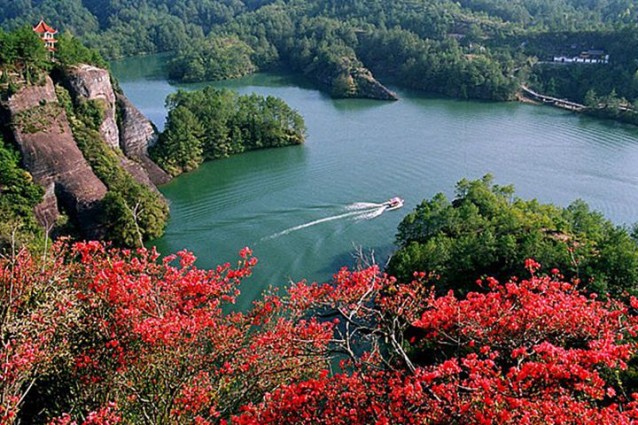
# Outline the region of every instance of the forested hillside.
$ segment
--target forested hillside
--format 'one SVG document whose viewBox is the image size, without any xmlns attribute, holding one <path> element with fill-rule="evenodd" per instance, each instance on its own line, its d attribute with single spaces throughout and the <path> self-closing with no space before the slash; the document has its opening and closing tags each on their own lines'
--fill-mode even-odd
<svg viewBox="0 0 638 425">
<path fill-rule="evenodd" d="M 495 186 L 489 174 L 482 179 L 474 181 L 463 180 L 458 183 L 454 200 L 450 201 L 441 192 L 429 200 L 425 200 L 412 212 L 406 216 L 398 227 L 397 242 L 399 249 L 393 256 L 389 265 L 389 272 L 403 280 L 409 280 L 414 270 L 426 270 L 437 274 L 437 288 L 442 292 L 452 289 L 464 293 L 475 289 L 475 283 L 468 275 L 489 276 L 499 279 L 525 275 L 525 258 L 533 258 L 544 264 L 550 264 L 560 270 L 563 277 L 577 281 L 589 291 L 618 296 L 638 293 L 638 247 L 635 229 L 632 233 L 625 227 L 616 226 L 597 212 L 592 211 L 582 200 L 575 201 L 566 208 L 515 197 L 513 186 Z"/>
<path fill-rule="evenodd" d="M 542 0 L 531 2 L 512 2 L 501 0 L 428 1 L 420 0 L 381 1 L 255 0 L 192 1 L 188 0 L 18 0 L 0 0 L 0 22 L 6 29 L 33 22 L 44 16 L 55 26 L 75 33 L 110 58 L 171 50 L 179 53 L 171 66 L 171 76 L 177 80 L 196 81 L 236 77 L 257 70 L 281 67 L 305 74 L 337 97 L 368 97 L 389 99 L 394 97 L 378 84 L 375 78 L 430 92 L 456 97 L 501 100 L 514 99 L 521 81 L 551 95 L 584 102 L 589 91 L 589 106 L 602 114 L 613 115 L 621 105 L 628 107 L 638 98 L 638 43 L 636 25 L 638 6 L 631 0 L 590 1 L 582 0 Z M 570 66 L 544 65 L 556 55 L 579 54 L 590 49 L 601 50 L 610 56 L 608 65 L 581 64 Z"/>
</svg>

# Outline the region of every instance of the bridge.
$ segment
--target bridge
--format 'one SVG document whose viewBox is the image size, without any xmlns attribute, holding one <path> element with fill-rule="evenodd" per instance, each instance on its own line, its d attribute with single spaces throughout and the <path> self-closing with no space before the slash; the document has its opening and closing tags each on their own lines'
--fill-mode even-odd
<svg viewBox="0 0 638 425">
<path fill-rule="evenodd" d="M 587 108 L 586 106 L 578 103 L 541 94 L 534 91 L 524 85 L 521 85 L 521 89 L 526 95 L 534 100 L 541 102 L 545 104 L 549 104 L 560 108 L 578 112 L 580 112 Z"/>
</svg>

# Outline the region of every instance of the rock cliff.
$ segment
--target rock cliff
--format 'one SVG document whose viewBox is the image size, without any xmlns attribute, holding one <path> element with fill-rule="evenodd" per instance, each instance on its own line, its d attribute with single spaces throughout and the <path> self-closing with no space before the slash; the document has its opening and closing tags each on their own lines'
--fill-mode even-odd
<svg viewBox="0 0 638 425">
<path fill-rule="evenodd" d="M 103 199 L 108 189 L 94 172 L 76 143 L 66 111 L 58 100 L 53 80 L 47 75 L 42 84 L 25 86 L 0 106 L 1 117 L 23 155 L 23 167 L 31 173 L 35 181 L 46 189 L 43 200 L 35 209 L 36 218 L 44 228 L 51 229 L 59 216 L 59 209 L 64 208 L 77 223 L 85 238 L 98 239 L 105 236 L 100 220 Z M 121 167 L 131 175 L 133 179 L 159 193 L 155 185 L 167 183 L 171 178 L 148 157 L 148 147 L 156 141 L 158 136 L 154 126 L 122 95 L 114 91 L 108 71 L 88 65 L 79 65 L 57 74 L 56 82 L 66 86 L 78 105 L 86 101 L 97 101 L 103 113 L 99 131 L 102 141 L 115 151 Z"/>
<path fill-rule="evenodd" d="M 107 192 L 107 188 L 96 176 L 75 143 L 65 111 L 58 103 L 52 80 L 47 75 L 43 86 L 27 86 L 12 96 L 6 104 L 11 117 L 14 140 L 22 153 L 24 166 L 32 175 L 35 181 L 46 189 L 46 194 L 42 203 L 36 207 L 36 214 L 42 225 L 49 228 L 58 216 L 57 205 L 59 201 L 76 219 L 79 226 L 88 238 L 99 238 L 101 234 L 97 220 L 101 201 Z"/>
<path fill-rule="evenodd" d="M 170 181 L 170 176 L 166 173 L 148 157 L 148 147 L 156 141 L 158 136 L 156 130 L 148 119 L 123 95 L 116 93 L 111 83 L 110 76 L 107 70 L 88 65 L 79 65 L 68 70 L 66 84 L 70 89 L 72 94 L 76 100 L 100 100 L 105 108 L 104 118 L 99 130 L 103 140 L 113 149 L 121 149 L 127 158 L 122 158 L 122 166 L 140 183 L 148 186 L 155 190 L 157 185 L 164 184 Z"/>
<path fill-rule="evenodd" d="M 133 159 L 141 164 L 151 181 L 156 185 L 166 184 L 172 178 L 148 157 L 148 148 L 156 143 L 158 136 L 157 131 L 150 121 L 123 95 L 117 94 L 117 102 L 120 114 L 120 145 L 126 156 Z"/>
<path fill-rule="evenodd" d="M 116 119 L 116 97 L 110 79 L 110 75 L 107 70 L 88 65 L 79 65 L 68 69 L 67 75 L 67 83 L 74 97 L 89 100 L 101 100 L 104 104 L 105 110 L 104 119 L 100 127 L 100 133 L 104 141 L 113 148 L 119 148 L 119 132 Z"/>
<path fill-rule="evenodd" d="M 375 79 L 371 71 L 366 68 L 356 58 L 348 57 L 343 57 L 338 61 L 329 66 L 318 68 L 313 65 L 304 70 L 305 74 L 312 76 L 321 84 L 329 89 L 332 96 L 339 98 L 367 98 L 381 100 L 398 100 L 398 96 L 393 92 L 388 89 Z"/>
<path fill-rule="evenodd" d="M 352 73 L 352 74 L 358 97 L 363 97 L 382 100 L 398 100 L 398 96 L 393 92 L 388 89 L 373 77 L 372 73 L 366 68 L 357 68 Z"/>
</svg>

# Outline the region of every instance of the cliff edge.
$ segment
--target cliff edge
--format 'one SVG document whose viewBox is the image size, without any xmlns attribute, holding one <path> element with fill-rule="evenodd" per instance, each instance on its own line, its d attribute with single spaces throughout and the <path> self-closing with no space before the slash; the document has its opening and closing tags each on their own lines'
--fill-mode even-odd
<svg viewBox="0 0 638 425">
<path fill-rule="evenodd" d="M 320 84 L 329 89 L 332 96 L 338 98 L 366 98 L 380 100 L 398 100 L 398 96 L 382 84 L 373 76 L 372 72 L 368 69 L 357 59 L 353 57 L 343 56 L 329 66 L 323 67 L 319 67 L 314 63 L 305 69 L 304 73 L 315 77 Z"/>
<path fill-rule="evenodd" d="M 118 93 L 114 90 L 109 72 L 104 69 L 89 65 L 81 64 L 68 69 L 65 84 L 69 89 L 76 102 L 91 101 L 96 101 L 101 103 L 104 113 L 102 122 L 99 128 L 100 134 L 105 143 L 113 149 L 122 151 L 124 155 L 121 159 L 121 165 L 140 183 L 157 190 L 155 186 L 167 183 L 171 177 L 166 173 L 149 158 L 147 153 L 148 147 L 156 141 L 158 136 L 156 130 L 147 118 L 122 94 Z"/>
<path fill-rule="evenodd" d="M 171 176 L 152 161 L 148 155 L 148 148 L 152 146 L 157 142 L 158 136 L 157 130 L 149 120 L 123 95 L 118 93 L 116 96 L 119 113 L 120 146 L 127 157 L 139 162 L 146 172 L 151 181 L 156 185 L 166 184 L 171 180 Z"/>
<path fill-rule="evenodd" d="M 155 128 L 124 95 L 114 90 L 109 72 L 104 69 L 89 65 L 76 65 L 54 74 L 55 84 L 50 75 L 43 74 L 39 84 L 25 84 L 4 102 L 0 106 L 7 133 L 12 137 L 23 158 L 23 166 L 45 190 L 44 199 L 34 210 L 38 221 L 47 231 L 53 228 L 63 209 L 75 221 L 84 238 L 97 239 L 108 237 L 110 223 L 105 221 L 106 195 L 115 184 L 121 192 L 126 184 L 122 179 L 128 178 L 152 190 L 159 201 L 145 199 L 138 202 L 153 203 L 160 211 L 166 204 L 156 186 L 168 182 L 171 178 L 147 156 L 148 147 L 156 141 L 158 136 Z M 76 113 L 83 105 L 91 107 L 93 112 L 99 111 L 94 134 L 97 146 L 103 143 L 102 154 L 87 150 L 81 138 L 76 140 L 73 133 L 78 125 Z M 105 155 L 111 158 L 110 167 L 122 168 L 116 174 L 105 172 L 104 165 L 92 170 L 96 164 L 95 155 Z M 70 105 L 71 100 L 68 95 L 58 98 L 66 90 L 56 93 L 55 82 L 67 88 L 75 106 Z M 136 205 L 138 201 L 130 198 L 129 204 Z M 74 116 L 73 121 L 67 116 L 67 111 Z M 127 174 L 131 177 L 112 177 Z"/>
<path fill-rule="evenodd" d="M 65 110 L 58 102 L 53 82 L 47 75 L 42 86 L 26 86 L 10 97 L 6 105 L 10 114 L 14 139 L 23 156 L 23 165 L 31 174 L 36 182 L 45 188 L 46 192 L 43 202 L 36 207 L 37 218 L 45 228 L 50 228 L 59 216 L 58 209 L 59 204 L 73 215 L 83 233 L 90 238 L 102 237 L 98 222 L 100 202 L 107 193 L 107 188 L 94 173 L 75 142 Z"/>
</svg>

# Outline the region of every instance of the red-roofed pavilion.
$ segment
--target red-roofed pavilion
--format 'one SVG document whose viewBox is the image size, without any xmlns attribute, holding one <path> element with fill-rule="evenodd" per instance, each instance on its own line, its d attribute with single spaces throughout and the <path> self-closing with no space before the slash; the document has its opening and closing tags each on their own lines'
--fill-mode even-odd
<svg viewBox="0 0 638 425">
<path fill-rule="evenodd" d="M 37 25 L 33 27 L 33 31 L 37 33 L 41 38 L 45 44 L 46 48 L 51 52 L 55 52 L 55 43 L 57 43 L 55 36 L 58 32 L 57 30 L 50 26 L 45 23 L 42 18 Z"/>
</svg>

